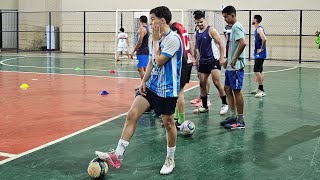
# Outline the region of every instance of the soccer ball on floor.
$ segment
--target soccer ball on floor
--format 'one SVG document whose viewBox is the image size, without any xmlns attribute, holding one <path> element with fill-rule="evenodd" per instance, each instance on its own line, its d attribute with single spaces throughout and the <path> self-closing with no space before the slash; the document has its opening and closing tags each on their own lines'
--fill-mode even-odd
<svg viewBox="0 0 320 180">
<path fill-rule="evenodd" d="M 180 132 L 184 135 L 186 136 L 190 135 L 189 136 L 193 134 L 195 130 L 195 126 L 193 122 L 189 120 L 185 121 L 181 124 L 180 128 Z"/>
<path fill-rule="evenodd" d="M 108 171 L 108 167 L 107 163 L 106 163 L 102 160 L 98 158 L 94 158 L 89 164 L 87 171 L 90 177 L 94 178 L 95 179 L 101 179 L 106 175 Z"/>
</svg>

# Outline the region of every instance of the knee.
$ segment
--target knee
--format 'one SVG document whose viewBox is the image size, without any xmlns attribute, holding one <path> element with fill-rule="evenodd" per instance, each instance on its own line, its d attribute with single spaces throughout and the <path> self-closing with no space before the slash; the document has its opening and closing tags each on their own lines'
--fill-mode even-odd
<svg viewBox="0 0 320 180">
<path fill-rule="evenodd" d="M 207 86 L 207 82 L 203 81 L 200 81 L 200 88 L 206 88 Z"/>
<path fill-rule="evenodd" d="M 172 130 L 170 129 L 175 128 L 175 125 L 173 119 L 168 117 L 169 118 L 163 118 L 162 120 L 164 125 L 167 130 Z"/>
<path fill-rule="evenodd" d="M 216 87 L 219 87 L 221 83 L 220 84 L 220 80 L 216 79 L 214 79 L 213 82 Z"/>
<path fill-rule="evenodd" d="M 138 111 L 135 109 L 130 109 L 127 116 L 126 120 L 126 124 L 130 124 L 136 122 L 138 115 Z"/>
</svg>

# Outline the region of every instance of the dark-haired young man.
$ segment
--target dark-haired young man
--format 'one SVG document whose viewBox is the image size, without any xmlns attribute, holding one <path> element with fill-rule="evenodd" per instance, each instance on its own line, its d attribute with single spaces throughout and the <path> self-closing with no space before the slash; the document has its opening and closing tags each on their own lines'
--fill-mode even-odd
<svg viewBox="0 0 320 180">
<path fill-rule="evenodd" d="M 263 63 L 267 56 L 267 51 L 266 44 L 267 38 L 266 38 L 264 29 L 260 24 L 263 18 L 259 15 L 255 15 L 252 24 L 255 28 L 254 35 L 254 57 L 255 61 L 254 66 L 254 71 L 256 76 L 256 80 L 258 84 L 258 89 L 255 90 L 250 93 L 255 94 L 255 97 L 262 97 L 266 96 L 266 94 L 263 85 L 264 77 L 262 71 L 263 73 Z"/>
<path fill-rule="evenodd" d="M 143 113 L 150 107 L 154 110 L 157 115 L 161 115 L 162 120 L 166 130 L 167 148 L 167 154 L 165 162 L 160 171 L 160 174 L 168 174 L 172 172 L 175 167 L 174 159 L 174 155 L 176 147 L 176 141 L 177 131 L 175 125 L 173 116 L 180 87 L 180 81 L 182 61 L 182 56 L 183 50 L 181 40 L 179 36 L 171 30 L 169 24 L 172 18 L 171 12 L 166 6 L 161 6 L 150 10 L 150 24 L 153 31 L 152 35 L 153 43 L 153 48 L 151 58 L 148 64 L 146 73 L 142 81 L 139 89 L 140 95 L 137 95 L 128 113 L 121 137 L 118 143 L 116 150 L 111 152 L 105 153 L 96 151 L 96 155 L 101 159 L 106 160 L 111 165 L 116 168 L 120 168 L 124 153 L 136 129 L 137 122 Z"/>
<path fill-rule="evenodd" d="M 222 10 L 222 14 L 227 24 L 232 25 L 230 37 L 229 49 L 228 54 L 228 58 L 224 65 L 226 69 L 225 76 L 225 91 L 227 95 L 228 101 L 230 108 L 231 116 L 226 119 L 219 124 L 228 129 L 241 129 L 245 128 L 245 124 L 243 115 L 244 107 L 244 103 L 243 96 L 241 91 L 244 77 L 245 59 L 245 52 L 244 50 L 246 45 L 245 36 L 245 31 L 243 27 L 239 21 L 237 21 L 236 13 L 236 9 L 232 6 L 227 6 Z"/>
<path fill-rule="evenodd" d="M 200 11 L 196 11 L 192 14 L 194 15 L 194 19 L 198 28 L 195 34 L 195 48 L 199 53 L 200 57 L 195 59 L 199 59 L 199 67 L 198 71 L 199 73 L 201 100 L 202 98 L 202 106 L 198 107 L 194 111 L 194 113 L 203 113 L 208 112 L 208 104 L 207 106 L 208 96 L 207 87 L 208 77 L 211 75 L 214 84 L 219 92 L 220 97 L 222 101 L 222 106 L 220 111 L 220 115 L 225 115 L 228 111 L 228 106 L 226 98 L 226 94 L 222 85 L 220 81 L 221 71 L 221 66 L 224 62 L 224 47 L 221 40 L 220 36 L 216 29 L 208 25 L 207 25 L 204 12 Z"/>
<path fill-rule="evenodd" d="M 139 20 L 138 39 L 137 43 L 134 48 L 132 53 L 131 54 L 131 59 L 133 59 L 133 55 L 136 51 L 137 61 L 138 59 L 137 68 L 137 69 L 139 73 L 141 79 L 142 79 L 145 73 L 149 58 L 149 49 L 148 45 L 149 41 L 149 31 L 147 23 L 148 20 L 146 16 L 142 15 L 144 16 L 140 16 Z"/>
</svg>

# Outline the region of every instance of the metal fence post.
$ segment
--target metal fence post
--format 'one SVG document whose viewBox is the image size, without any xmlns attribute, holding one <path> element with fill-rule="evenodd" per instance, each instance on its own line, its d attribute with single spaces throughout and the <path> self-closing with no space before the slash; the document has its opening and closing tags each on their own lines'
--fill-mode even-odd
<svg viewBox="0 0 320 180">
<path fill-rule="evenodd" d="M 51 12 L 49 12 L 49 54 L 51 54 L 51 50 L 52 46 L 51 48 L 51 42 L 52 41 L 51 37 L 52 39 L 51 34 Z M 48 39 L 48 34 L 47 37 Z"/>
<path fill-rule="evenodd" d="M 303 12 L 304 11 L 300 10 L 300 36 L 298 37 L 300 37 L 299 41 L 300 39 L 299 44 L 299 63 L 301 63 L 302 59 L 302 30 L 303 26 L 302 28 L 302 23 L 303 17 L 302 19 L 303 15 Z"/>
<path fill-rule="evenodd" d="M 18 54 L 19 52 L 19 12 L 16 12 L 17 16 L 16 29 L 17 33 L 16 31 L 17 38 L 16 41 L 17 45 L 16 46 L 17 50 L 16 50 Z"/>
<path fill-rule="evenodd" d="M 251 20 L 252 12 L 253 11 L 249 10 L 249 47 L 248 45 L 249 49 L 249 61 L 251 61 Z"/>
<path fill-rule="evenodd" d="M 84 11 L 84 22 L 83 20 L 84 24 L 83 36 L 85 37 L 83 37 L 84 41 L 83 47 L 84 49 L 83 50 L 83 54 L 86 55 L 86 11 Z"/>
</svg>

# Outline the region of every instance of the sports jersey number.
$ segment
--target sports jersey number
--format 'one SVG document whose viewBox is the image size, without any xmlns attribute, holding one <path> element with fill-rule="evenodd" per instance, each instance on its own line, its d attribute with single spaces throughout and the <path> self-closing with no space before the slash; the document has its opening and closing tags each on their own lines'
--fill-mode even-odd
<svg viewBox="0 0 320 180">
<path fill-rule="evenodd" d="M 189 50 L 190 49 L 190 45 L 189 40 L 188 33 L 183 33 L 182 35 L 184 43 L 184 48 L 185 50 Z"/>
</svg>

